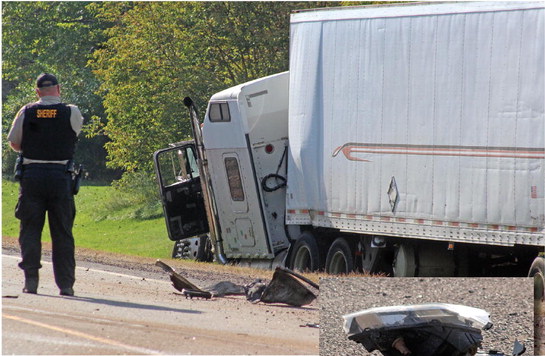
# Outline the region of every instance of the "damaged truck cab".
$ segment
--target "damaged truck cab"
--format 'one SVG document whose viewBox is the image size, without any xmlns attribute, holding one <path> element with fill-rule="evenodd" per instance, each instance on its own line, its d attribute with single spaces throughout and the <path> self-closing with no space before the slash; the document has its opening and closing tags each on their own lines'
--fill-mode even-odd
<svg viewBox="0 0 545 356">
<path fill-rule="evenodd" d="M 230 88 L 214 95 L 210 100 L 202 125 L 195 125 L 197 136 L 202 138 L 205 165 L 200 168 L 209 181 L 209 192 L 211 199 L 208 207 L 216 232 L 212 237 L 215 251 L 220 260 L 243 260 L 253 265 L 269 268 L 279 264 L 290 246 L 290 240 L 285 223 L 285 191 L 288 137 L 288 73 L 285 72 Z M 169 236 L 173 240 L 180 240 L 208 232 L 203 195 L 199 188 L 201 179 L 197 167 L 198 156 L 194 141 L 186 141 L 168 149 L 158 151 L 155 155 L 155 164 L 162 195 Z M 181 180 L 171 185 L 164 181 L 164 170 L 171 171 L 173 165 L 189 166 L 191 183 Z M 191 244 L 202 247 L 205 240 L 192 238 Z M 175 209 L 176 201 L 185 200 L 183 208 Z M 202 249 L 196 252 L 199 257 L 203 254 Z M 197 188 L 182 188 L 177 186 L 188 186 Z"/>
<path fill-rule="evenodd" d="M 288 73 L 282 73 L 231 88 L 214 95 L 210 100 L 202 128 L 202 135 L 214 198 L 218 216 L 221 247 L 225 258 L 247 260 L 270 268 L 274 259 L 283 251 L 287 251 L 290 242 L 284 226 L 285 217 L 285 189 L 282 184 L 286 178 L 286 171 L 288 140 Z"/>
</svg>

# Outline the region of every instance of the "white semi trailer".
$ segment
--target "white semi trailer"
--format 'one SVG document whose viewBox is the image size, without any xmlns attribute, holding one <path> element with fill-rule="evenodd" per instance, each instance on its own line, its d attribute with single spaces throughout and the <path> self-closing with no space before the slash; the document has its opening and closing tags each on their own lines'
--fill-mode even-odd
<svg viewBox="0 0 545 356">
<path fill-rule="evenodd" d="M 537 258 L 545 246 L 545 228 L 544 3 L 463 2 L 392 6 L 335 8 L 296 12 L 291 15 L 290 71 L 229 88 L 211 97 L 202 125 L 190 104 L 196 139 L 157 152 L 155 158 L 170 239 L 204 243 L 209 237 L 219 261 L 238 260 L 266 266 L 284 264 L 293 269 L 341 273 L 362 270 L 400 276 L 517 275 L 543 269 L 543 259 Z"/>
</svg>

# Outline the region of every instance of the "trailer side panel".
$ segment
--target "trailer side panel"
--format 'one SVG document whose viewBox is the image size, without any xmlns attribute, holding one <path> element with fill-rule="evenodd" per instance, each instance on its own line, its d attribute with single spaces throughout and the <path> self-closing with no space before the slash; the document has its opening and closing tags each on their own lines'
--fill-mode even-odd
<svg viewBox="0 0 545 356">
<path fill-rule="evenodd" d="M 465 3 L 441 8 L 441 4 L 379 9 L 350 9 L 294 14 L 291 25 L 289 134 L 290 142 L 286 221 L 290 224 L 310 224 L 350 231 L 407 237 L 503 245 L 544 245 L 545 208 L 544 43 L 544 9 L 542 4 L 480 4 Z"/>
</svg>

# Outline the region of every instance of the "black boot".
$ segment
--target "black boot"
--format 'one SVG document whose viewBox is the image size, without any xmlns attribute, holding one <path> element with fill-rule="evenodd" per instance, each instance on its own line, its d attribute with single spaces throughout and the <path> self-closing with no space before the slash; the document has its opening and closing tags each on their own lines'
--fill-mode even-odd
<svg viewBox="0 0 545 356">
<path fill-rule="evenodd" d="M 37 290 L 39 282 L 39 275 L 38 270 L 26 270 L 24 271 L 25 279 L 25 284 L 23 289 L 23 293 L 37 294 Z"/>
<path fill-rule="evenodd" d="M 63 296 L 74 296 L 74 291 L 72 287 L 69 287 L 65 288 L 61 288 L 60 291 L 60 295 Z"/>
</svg>

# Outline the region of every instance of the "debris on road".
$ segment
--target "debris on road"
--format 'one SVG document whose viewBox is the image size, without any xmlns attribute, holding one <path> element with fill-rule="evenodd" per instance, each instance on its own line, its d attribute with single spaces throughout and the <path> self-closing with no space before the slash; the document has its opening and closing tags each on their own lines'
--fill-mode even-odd
<svg viewBox="0 0 545 356">
<path fill-rule="evenodd" d="M 212 295 L 211 293 L 204 291 L 200 291 L 192 290 L 182 289 L 182 296 L 183 294 L 186 298 L 192 299 L 194 298 L 211 299 Z"/>
<path fill-rule="evenodd" d="M 305 277 L 286 268 L 277 267 L 270 282 L 266 283 L 260 279 L 243 286 L 227 281 L 220 282 L 206 288 L 201 288 L 197 286 L 178 273 L 171 267 L 159 260 L 154 264 L 168 273 L 175 289 L 181 292 L 187 298 L 191 298 L 195 297 L 209 299 L 212 297 L 221 297 L 229 295 L 245 295 L 247 299 L 253 303 L 263 302 L 264 303 L 281 303 L 298 307 L 309 304 L 316 299 L 316 295 L 301 282 L 303 281 L 319 291 L 319 286 L 315 283 Z"/>
<path fill-rule="evenodd" d="M 310 304 L 317 296 L 301 283 L 301 279 L 315 287 L 314 288 L 319 289 L 319 286 L 298 274 L 285 268 L 277 267 L 273 275 L 273 278 L 269 284 L 264 288 L 263 292 L 257 301 L 260 301 L 266 303 L 283 303 L 295 306 L 301 306 Z M 252 297 L 255 298 L 256 294 Z"/>
<path fill-rule="evenodd" d="M 224 281 L 217 283 L 204 288 L 204 289 L 208 291 L 215 297 L 222 297 L 230 295 L 245 295 L 245 291 L 244 287 L 236 284 L 229 281 Z"/>
</svg>

